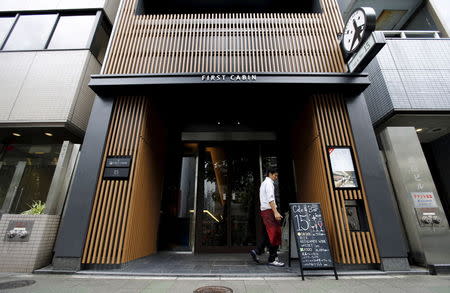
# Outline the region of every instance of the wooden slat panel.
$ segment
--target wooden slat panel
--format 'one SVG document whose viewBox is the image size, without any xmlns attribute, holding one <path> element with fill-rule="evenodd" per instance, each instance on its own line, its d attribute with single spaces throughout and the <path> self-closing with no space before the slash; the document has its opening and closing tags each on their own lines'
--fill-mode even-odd
<svg viewBox="0 0 450 293">
<path fill-rule="evenodd" d="M 379 259 L 370 214 L 368 212 L 369 232 L 356 232 L 350 231 L 345 208 L 345 199 L 362 199 L 367 210 L 367 203 L 363 186 L 358 190 L 335 190 L 333 185 L 327 146 L 351 146 L 355 150 L 351 130 L 345 105 L 342 97 L 336 94 L 312 96 L 308 104 L 298 116 L 299 122 L 294 126 L 293 139 L 293 151 L 295 171 L 298 189 L 297 197 L 300 201 L 313 202 L 320 202 L 323 207 L 325 222 L 330 235 L 330 242 L 336 262 L 348 264 L 379 263 Z M 358 170 L 359 163 L 355 152 L 355 164 Z"/>
<path fill-rule="evenodd" d="M 144 97 L 118 97 L 114 106 L 112 118 L 103 159 L 103 166 L 107 156 L 128 155 L 133 157 L 128 181 L 102 180 L 103 168 L 100 175 L 91 216 L 86 243 L 83 254 L 82 263 L 89 264 L 118 264 L 154 252 L 156 248 L 156 234 L 159 217 L 159 199 L 155 200 L 161 193 L 162 179 L 157 182 L 153 178 L 141 177 L 148 175 L 148 167 L 143 167 L 149 161 L 143 157 L 146 152 L 154 152 L 149 146 L 150 137 L 148 111 L 148 99 Z M 163 158 L 161 149 L 164 144 L 163 135 L 156 133 L 154 139 L 158 144 L 159 154 L 150 154 L 155 158 Z M 142 228 L 151 227 L 153 239 L 143 238 L 139 234 L 147 234 L 136 231 L 136 227 Z M 152 166 L 155 170 L 162 170 L 162 159 L 152 159 L 158 163 Z M 148 204 L 147 208 L 140 203 L 146 203 L 148 195 L 152 195 L 152 206 Z M 155 174 L 151 176 L 159 179 L 164 175 Z"/>
<path fill-rule="evenodd" d="M 337 36 L 342 30 L 343 23 L 337 6 L 334 0 L 321 0 L 323 13 L 258 13 L 206 14 L 136 15 L 135 10 L 138 0 L 124 0 L 112 39 L 109 51 L 102 69 L 103 74 L 170 73 L 197 72 L 345 72 L 346 68 L 339 47 Z"/>
</svg>

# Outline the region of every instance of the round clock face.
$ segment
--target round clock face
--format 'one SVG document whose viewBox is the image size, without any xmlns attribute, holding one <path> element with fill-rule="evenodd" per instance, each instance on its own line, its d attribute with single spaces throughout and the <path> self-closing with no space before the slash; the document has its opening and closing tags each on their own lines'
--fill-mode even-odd
<svg viewBox="0 0 450 293">
<path fill-rule="evenodd" d="M 356 50 L 359 46 L 363 40 L 364 34 L 366 29 L 367 23 L 366 15 L 362 9 L 358 9 L 353 12 L 346 24 L 344 29 L 343 42 L 343 46 L 344 50 L 350 53 Z"/>
</svg>

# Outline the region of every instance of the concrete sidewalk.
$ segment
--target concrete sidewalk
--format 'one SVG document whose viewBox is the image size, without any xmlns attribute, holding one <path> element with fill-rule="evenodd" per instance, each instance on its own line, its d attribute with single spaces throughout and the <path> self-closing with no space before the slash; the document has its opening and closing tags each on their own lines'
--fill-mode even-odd
<svg viewBox="0 0 450 293">
<path fill-rule="evenodd" d="M 31 292 L 35 293 L 46 292 L 83 293 L 91 292 L 95 293 L 132 292 L 192 292 L 196 289 L 203 286 L 225 286 L 231 288 L 235 292 L 259 293 L 280 292 L 286 293 L 295 292 L 312 292 L 316 293 L 335 292 L 352 293 L 376 292 L 389 293 L 399 292 L 418 293 L 450 293 L 450 275 L 435 276 L 429 275 L 400 275 L 378 276 L 343 276 L 337 281 L 330 277 L 307 277 L 305 281 L 295 277 L 261 278 L 193 278 L 171 277 L 146 277 L 112 276 L 69 275 L 17 274 L 2 273 L 0 277 L 0 288 L 10 281 L 30 280 L 37 281 L 30 286 L 12 289 L 0 289 L 0 292 Z"/>
</svg>

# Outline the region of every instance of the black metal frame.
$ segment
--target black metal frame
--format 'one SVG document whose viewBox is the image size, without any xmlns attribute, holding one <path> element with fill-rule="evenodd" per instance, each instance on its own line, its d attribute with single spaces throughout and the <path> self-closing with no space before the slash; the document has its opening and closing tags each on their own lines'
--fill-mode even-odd
<svg viewBox="0 0 450 293">
<path fill-rule="evenodd" d="M 361 182 L 358 173 L 358 169 L 355 163 L 355 157 L 353 149 L 351 146 L 341 146 L 327 145 L 327 149 L 328 163 L 331 174 L 330 174 L 333 184 L 333 188 L 336 190 L 360 190 L 361 188 Z M 352 162 L 355 172 L 356 179 L 357 185 L 356 187 L 336 187 L 335 184 L 333 176 L 333 172 L 330 154 L 329 151 L 330 148 L 339 149 L 349 149 L 350 151 Z"/>
<path fill-rule="evenodd" d="M 5 38 L 0 44 L 0 51 L 5 52 L 18 52 L 41 51 L 56 51 L 79 50 L 90 50 L 92 46 L 95 35 L 99 27 L 105 19 L 104 14 L 102 10 L 96 9 L 79 9 L 75 10 L 49 10 L 27 11 L 22 11 L 13 13 L 9 12 L 5 14 L 0 13 L 0 17 L 16 17 L 8 32 Z M 44 14 L 55 14 L 57 17 L 54 23 L 43 48 L 39 49 L 21 50 L 3 50 L 4 47 L 11 35 L 15 27 L 20 16 L 25 15 L 42 15 Z M 82 16 L 85 15 L 92 15 L 96 17 L 87 42 L 84 47 L 80 48 L 54 49 L 48 49 L 48 46 L 51 40 L 58 25 L 61 16 Z"/>
</svg>

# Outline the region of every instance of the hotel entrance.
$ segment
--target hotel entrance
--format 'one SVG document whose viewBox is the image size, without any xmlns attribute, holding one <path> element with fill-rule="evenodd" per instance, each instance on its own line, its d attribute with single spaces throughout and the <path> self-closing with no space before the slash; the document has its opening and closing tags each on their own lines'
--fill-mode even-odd
<svg viewBox="0 0 450 293">
<path fill-rule="evenodd" d="M 259 215 L 259 187 L 265 173 L 269 167 L 279 168 L 279 162 L 278 151 L 273 142 L 249 142 L 229 141 L 227 142 L 213 142 L 183 143 L 183 153 L 181 159 L 181 169 L 178 175 L 179 180 L 178 187 L 168 186 L 164 195 L 161 208 L 162 214 L 159 230 L 159 250 L 192 251 L 199 253 L 223 253 L 246 252 L 251 248 L 256 246 L 262 227 Z M 278 204 L 280 200 L 280 193 L 277 185 L 276 192 Z"/>
</svg>

